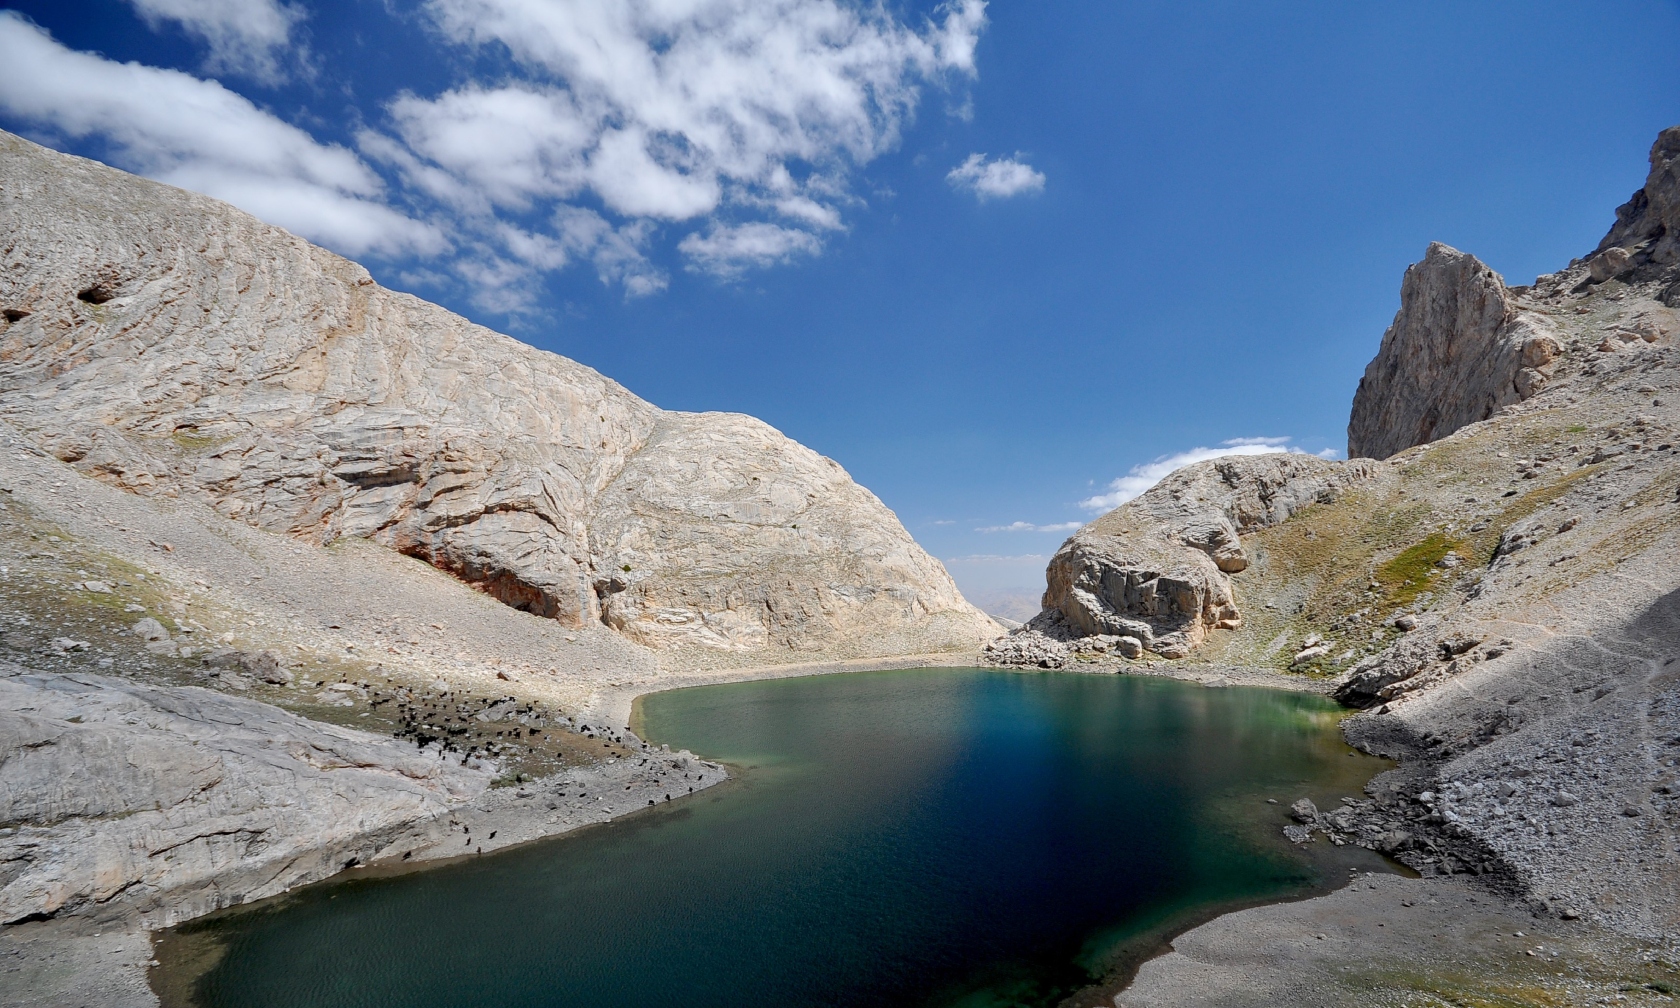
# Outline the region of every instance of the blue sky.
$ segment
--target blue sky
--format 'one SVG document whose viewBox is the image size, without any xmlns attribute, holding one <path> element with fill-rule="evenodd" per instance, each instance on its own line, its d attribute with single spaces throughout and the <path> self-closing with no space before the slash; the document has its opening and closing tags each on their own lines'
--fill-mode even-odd
<svg viewBox="0 0 1680 1008">
<path fill-rule="evenodd" d="M 1044 559 L 1135 468 L 1197 449 L 1259 438 L 1313 452 L 1341 452 L 1352 390 L 1397 305 L 1400 274 L 1435 239 L 1474 253 L 1518 284 L 1591 249 L 1644 175 L 1646 151 L 1658 130 L 1680 122 L 1680 6 L 1672 2 L 1323 4 L 1007 2 L 862 4 L 825 0 L 60 0 L 0 5 L 0 125 L 51 145 L 221 196 L 367 264 L 378 279 L 597 368 L 663 408 L 749 412 L 835 459 L 883 499 L 968 590 L 1041 588 Z"/>
</svg>

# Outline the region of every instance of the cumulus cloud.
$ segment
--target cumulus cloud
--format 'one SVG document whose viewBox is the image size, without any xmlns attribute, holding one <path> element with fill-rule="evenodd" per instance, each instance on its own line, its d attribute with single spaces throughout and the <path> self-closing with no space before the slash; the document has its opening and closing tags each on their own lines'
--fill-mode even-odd
<svg viewBox="0 0 1680 1008">
<path fill-rule="evenodd" d="M 291 40 L 293 28 L 308 16 L 302 9 L 271 0 L 128 0 L 139 15 L 155 30 L 165 22 L 173 22 L 208 45 L 209 54 L 205 68 L 211 72 L 238 73 L 266 83 L 274 83 L 283 78 L 282 58 Z"/>
<path fill-rule="evenodd" d="M 749 266 L 762 267 L 788 261 L 800 255 L 814 255 L 821 250 L 821 241 L 808 232 L 763 222 L 750 222 L 734 226 L 714 226 L 706 234 L 690 233 L 679 243 L 679 250 L 689 257 L 695 269 L 726 277 L 737 275 Z"/>
<path fill-rule="evenodd" d="M 1023 193 L 1043 191 L 1046 179 L 1045 175 L 1018 159 L 1022 156 L 1018 152 L 1014 158 L 1000 158 L 988 161 L 983 153 L 974 153 L 946 175 L 947 181 L 955 188 L 972 192 L 982 201 L 992 198 L 1005 198 Z"/>
<path fill-rule="evenodd" d="M 863 202 L 851 185 L 857 170 L 896 145 L 928 88 L 947 88 L 975 75 L 975 47 L 986 20 L 986 0 L 947 0 L 928 17 L 907 19 L 873 0 L 427 0 L 420 6 L 440 43 L 468 52 L 490 50 L 507 69 L 494 80 L 467 78 L 432 93 L 401 92 L 357 130 L 354 150 L 323 143 L 209 79 L 70 51 L 20 15 L 4 14 L 0 107 L 58 137 L 98 140 L 113 164 L 218 197 L 347 254 L 450 254 L 424 265 L 408 262 L 406 275 L 453 279 L 482 307 L 515 314 L 539 306 L 545 274 L 583 264 L 631 297 L 664 290 L 669 276 L 653 262 L 655 244 L 670 241 L 692 270 L 723 277 L 821 254 L 829 235 L 845 230 L 844 211 Z M 152 25 L 177 25 L 209 45 L 211 67 L 273 82 L 303 50 L 297 38 L 305 13 L 297 0 L 125 0 Z"/>
<path fill-rule="evenodd" d="M 1284 452 L 1304 453 L 1302 449 L 1288 446 L 1289 437 L 1232 438 L 1215 448 L 1197 447 L 1133 467 L 1128 474 L 1109 483 L 1108 492 L 1079 501 L 1079 506 L 1092 511 L 1109 511 L 1139 496 L 1171 473 L 1185 466 L 1210 459 L 1235 455 L 1255 455 Z M 1316 453 L 1319 457 L 1332 458 L 1336 453 L 1332 448 Z"/>
<path fill-rule="evenodd" d="M 1022 521 L 1016 521 L 1007 525 L 991 526 L 976 528 L 975 532 L 986 533 L 1013 532 L 1045 532 L 1050 533 L 1071 531 L 1079 528 L 1085 523 L 1078 521 L 1048 524 L 1035 524 Z"/>
<path fill-rule="evenodd" d="M 693 221 L 732 207 L 734 224 L 713 218 L 678 245 L 696 269 L 725 276 L 821 251 L 816 232 L 842 227 L 840 208 L 851 201 L 846 174 L 895 145 L 925 86 L 974 74 L 974 47 L 985 21 L 984 0 L 953 0 L 918 27 L 899 22 L 883 6 L 827 0 L 634 0 L 606 5 L 592 0 L 429 0 L 425 7 L 444 38 L 464 46 L 504 48 L 527 79 L 490 87 L 473 84 L 431 97 L 402 95 L 388 108 L 400 152 L 370 136 L 363 149 L 392 163 L 418 186 L 461 209 L 476 204 L 480 212 L 523 211 L 539 201 L 593 200 L 618 219 L 670 223 Z"/>
<path fill-rule="evenodd" d="M 66 48 L 20 14 L 0 10 L 0 108 L 67 138 L 99 137 L 109 145 L 113 162 L 148 177 L 223 199 L 263 219 L 351 255 L 376 251 L 388 254 L 439 252 L 447 244 L 438 228 L 414 219 L 384 203 L 382 181 L 353 151 L 321 143 L 218 84 L 175 71 L 113 61 Z"/>
</svg>

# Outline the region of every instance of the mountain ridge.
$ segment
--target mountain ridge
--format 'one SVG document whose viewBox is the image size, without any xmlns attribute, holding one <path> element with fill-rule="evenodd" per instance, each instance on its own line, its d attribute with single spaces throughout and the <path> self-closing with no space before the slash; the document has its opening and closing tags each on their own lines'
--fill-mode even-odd
<svg viewBox="0 0 1680 1008">
<path fill-rule="evenodd" d="M 53 152 L 8 135 L 0 139 L 0 225 L 8 235 L 0 279 L 0 414 L 62 460 L 134 493 L 203 496 L 227 516 L 322 543 L 355 535 L 424 559 L 507 603 L 575 627 L 607 621 L 640 644 L 660 649 L 820 654 L 837 643 L 863 649 L 886 628 L 925 632 L 920 651 L 973 647 L 996 631 L 872 493 L 856 485 L 839 466 L 743 414 L 666 413 L 584 365 L 532 348 L 407 295 L 380 288 L 363 268 L 216 201 Z M 699 591 L 685 573 L 703 559 L 715 574 L 725 556 L 730 591 Z M 621 491 L 626 481 L 638 485 L 637 507 Z"/>
</svg>

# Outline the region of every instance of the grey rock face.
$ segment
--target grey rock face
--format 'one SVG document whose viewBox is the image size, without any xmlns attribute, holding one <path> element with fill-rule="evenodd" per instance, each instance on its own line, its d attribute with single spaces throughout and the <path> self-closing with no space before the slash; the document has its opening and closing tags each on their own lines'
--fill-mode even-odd
<svg viewBox="0 0 1680 1008">
<path fill-rule="evenodd" d="M 1611 256 L 1620 248 L 1623 262 L 1612 276 L 1631 268 L 1639 275 L 1658 275 L 1680 263 L 1680 127 L 1672 127 L 1660 133 L 1650 152 L 1650 171 L 1645 185 L 1616 211 L 1616 222 L 1598 247 L 1599 257 Z M 1609 279 L 1600 268 L 1593 271 L 1593 280 Z M 1680 298 L 1670 299 L 1664 296 L 1672 308 Z"/>
<path fill-rule="evenodd" d="M 1561 347 L 1550 324 L 1540 315 L 1518 309 L 1509 298 L 1502 278 L 1474 257 L 1434 242 L 1423 260 L 1408 269 L 1402 284 L 1401 306 L 1356 392 L 1348 429 L 1348 456 L 1383 459 L 1407 448 L 1438 439 L 1470 423 L 1487 419 L 1502 407 L 1531 397 L 1543 387 Z"/>
<path fill-rule="evenodd" d="M 1473 257 L 1438 243 L 1431 245 L 1423 261 L 1408 269 L 1402 288 L 1402 305 L 1356 393 L 1348 430 L 1350 457 L 1386 458 L 1409 447 L 1439 439 L 1468 424 L 1487 419 L 1502 407 L 1531 398 L 1547 384 L 1561 348 L 1556 329 L 1542 314 L 1525 310 L 1513 301 L 1500 276 Z M 1658 282 L 1657 299 L 1671 307 L 1680 306 L 1680 154 L 1680 126 L 1662 131 L 1651 150 L 1648 181 L 1616 214 L 1616 222 L 1580 271 L 1572 270 L 1539 279 L 1578 283 L 1577 292 L 1615 279 L 1631 283 Z M 1645 334 L 1612 334 L 1604 349 L 1619 349 Z"/>
<path fill-rule="evenodd" d="M 1369 462 L 1338 463 L 1303 454 L 1277 454 L 1220 458 L 1184 468 L 1140 496 L 1078 531 L 1057 552 L 1047 568 L 1046 614 L 1079 636 L 1103 634 L 1133 637 L 1147 650 L 1167 658 L 1185 657 L 1213 628 L 1237 628 L 1241 620 L 1229 575 L 1249 566 L 1240 535 L 1282 522 L 1314 501 L 1334 500 L 1343 490 L 1368 478 L 1373 470 Z"/>
<path fill-rule="evenodd" d="M 664 413 L 587 367 L 500 335 L 411 296 L 382 289 L 362 268 L 224 204 L 0 135 L 0 415 L 77 469 L 139 494 L 204 498 L 226 517 L 321 542 L 355 535 L 426 560 L 511 605 L 578 627 L 604 621 L 649 646 L 815 651 L 844 642 L 931 651 L 977 646 L 997 628 L 962 598 L 941 565 L 916 546 L 891 512 L 835 465 L 748 416 Z"/>
<path fill-rule="evenodd" d="M 0 901 L 0 922 L 72 915 L 115 918 L 139 912 L 160 925 L 329 876 L 351 859 L 371 860 L 391 840 L 483 791 L 490 774 L 461 767 L 388 738 L 305 720 L 270 706 L 194 687 L 157 687 L 95 675 L 26 674 L 6 664 L 0 682 Z"/>
</svg>

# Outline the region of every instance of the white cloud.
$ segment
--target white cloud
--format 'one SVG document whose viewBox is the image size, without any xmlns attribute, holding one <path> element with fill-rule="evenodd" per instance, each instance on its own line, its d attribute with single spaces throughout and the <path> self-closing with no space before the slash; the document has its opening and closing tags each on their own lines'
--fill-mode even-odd
<svg viewBox="0 0 1680 1008">
<path fill-rule="evenodd" d="M 687 235 L 679 244 L 679 249 L 691 259 L 695 268 L 724 277 L 737 275 L 749 266 L 762 267 L 786 262 L 799 255 L 814 255 L 821 250 L 821 241 L 808 232 L 761 222 L 751 222 L 733 226 L 714 225 L 704 236 L 698 232 Z"/>
<path fill-rule="evenodd" d="M 1287 446 L 1288 437 L 1232 438 L 1216 448 L 1198 447 L 1133 467 L 1126 476 L 1117 479 L 1108 484 L 1108 492 L 1079 501 L 1079 506 L 1092 511 L 1109 511 L 1139 496 L 1171 473 L 1185 466 L 1210 459 L 1235 455 L 1254 455 L 1284 452 L 1304 453 L 1301 449 Z M 1316 453 L 1318 457 L 1331 458 L 1337 454 L 1332 448 Z"/>
<path fill-rule="evenodd" d="M 462 45 L 504 47 L 529 80 L 490 87 L 472 84 L 429 98 L 405 94 L 388 107 L 397 141 L 368 135 L 362 149 L 401 170 L 412 183 L 463 212 L 523 211 L 539 201 L 598 200 L 606 213 L 630 221 L 685 223 L 732 207 L 735 224 L 713 219 L 678 243 L 697 269 L 724 276 L 821 252 L 815 232 L 843 227 L 839 208 L 851 201 L 846 174 L 894 146 L 925 85 L 974 74 L 974 47 L 985 21 L 985 0 L 952 0 L 919 29 L 899 22 L 883 6 L 829 0 L 635 0 L 606 4 L 591 0 L 431 0 L 425 5 L 443 36 Z M 631 292 L 647 273 L 632 273 Z"/>
<path fill-rule="evenodd" d="M 263 219 L 351 255 L 367 253 L 435 253 L 447 245 L 439 229 L 404 215 L 383 202 L 381 181 L 356 154 L 342 147 L 322 144 L 217 83 L 174 71 L 112 61 L 66 48 L 19 14 L 0 10 L 0 108 L 72 139 L 99 135 L 111 146 L 112 159 L 123 167 L 155 179 L 223 199 Z"/>
<path fill-rule="evenodd" d="M 1006 525 L 975 528 L 976 532 L 987 533 L 1010 532 L 1045 532 L 1049 533 L 1071 531 L 1079 528 L 1085 523 L 1078 521 L 1039 525 L 1021 521 L 1017 521 Z"/>
<path fill-rule="evenodd" d="M 947 180 L 953 187 L 973 192 L 979 199 L 1004 198 L 1024 193 L 1042 191 L 1046 180 L 1045 175 L 1018 159 L 1022 156 L 1018 152 L 1014 158 L 1000 158 L 988 161 L 983 153 L 974 153 L 946 175 Z"/>
<path fill-rule="evenodd" d="M 271 0 L 128 0 L 141 17 L 155 30 L 165 21 L 176 22 L 183 30 L 207 43 L 210 52 L 205 69 L 210 71 L 239 73 L 271 84 L 283 78 L 280 56 L 290 43 L 292 29 L 308 16 L 302 9 Z"/>
<path fill-rule="evenodd" d="M 692 269 L 724 277 L 821 253 L 827 235 L 844 230 L 843 210 L 863 202 L 852 190 L 854 172 L 897 144 L 926 90 L 973 77 L 986 0 L 951 0 L 914 22 L 868 0 L 428 0 L 422 7 L 445 44 L 491 49 L 513 65 L 495 80 L 467 79 L 433 94 L 400 93 L 356 138 L 357 151 L 323 143 L 211 80 L 65 49 L 20 15 L 4 15 L 0 107 L 58 137 L 101 140 L 113 164 L 218 197 L 347 254 L 453 254 L 407 274 L 456 278 L 481 307 L 515 313 L 539 307 L 545 274 L 585 264 L 632 297 L 666 289 L 669 276 L 651 261 L 653 242 L 672 238 Z M 172 22 L 208 43 L 211 65 L 273 82 L 298 54 L 303 5 L 293 0 L 125 0 L 154 26 Z M 398 183 L 393 197 L 375 167 Z"/>
</svg>

